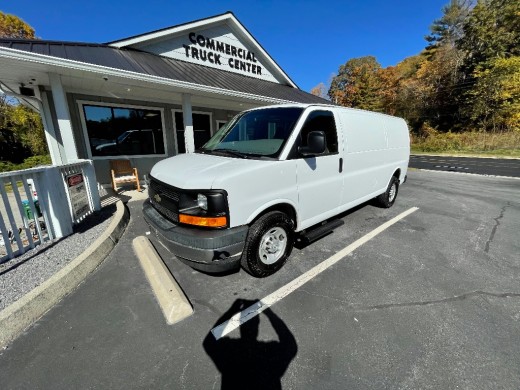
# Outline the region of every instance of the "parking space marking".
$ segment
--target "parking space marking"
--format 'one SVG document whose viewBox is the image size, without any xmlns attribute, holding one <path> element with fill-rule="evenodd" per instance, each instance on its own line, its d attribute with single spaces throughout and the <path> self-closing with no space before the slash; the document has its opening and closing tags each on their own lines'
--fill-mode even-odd
<svg viewBox="0 0 520 390">
<path fill-rule="evenodd" d="M 339 261 L 359 247 L 367 242 L 394 224 L 419 209 L 418 207 L 413 207 L 386 222 L 349 245 L 292 281 L 246 309 L 234 315 L 228 320 L 217 326 L 210 331 L 217 340 L 226 335 L 260 313 L 285 297 L 300 287 L 325 270 Z"/>
</svg>

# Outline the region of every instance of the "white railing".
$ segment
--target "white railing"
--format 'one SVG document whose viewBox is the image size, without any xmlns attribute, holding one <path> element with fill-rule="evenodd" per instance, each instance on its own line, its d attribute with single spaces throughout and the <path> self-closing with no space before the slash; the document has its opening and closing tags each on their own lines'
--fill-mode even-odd
<svg viewBox="0 0 520 390">
<path fill-rule="evenodd" d="M 44 242 L 69 235 L 73 232 L 73 224 L 79 222 L 94 211 L 100 209 L 100 201 L 92 160 L 80 160 L 71 164 L 28 169 L 19 171 L 0 173 L 0 193 L 2 200 L 0 211 L 0 263 L 4 262 L 27 251 Z M 71 176 L 74 180 L 67 181 Z"/>
</svg>

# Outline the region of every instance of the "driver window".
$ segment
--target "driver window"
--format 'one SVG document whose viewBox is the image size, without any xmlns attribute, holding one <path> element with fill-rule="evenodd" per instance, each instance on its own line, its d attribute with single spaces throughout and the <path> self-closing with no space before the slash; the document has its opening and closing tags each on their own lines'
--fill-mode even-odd
<svg viewBox="0 0 520 390">
<path fill-rule="evenodd" d="M 300 141 L 299 145 L 303 146 L 307 146 L 307 141 L 308 133 L 312 131 L 324 131 L 326 138 L 326 152 L 322 155 L 335 154 L 338 152 L 338 148 L 337 133 L 333 113 L 329 111 L 312 111 L 309 115 L 300 132 Z"/>
</svg>

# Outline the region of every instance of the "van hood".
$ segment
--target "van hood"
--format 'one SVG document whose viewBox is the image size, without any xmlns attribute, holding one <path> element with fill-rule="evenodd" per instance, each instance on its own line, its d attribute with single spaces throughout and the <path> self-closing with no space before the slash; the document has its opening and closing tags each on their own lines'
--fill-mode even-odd
<svg viewBox="0 0 520 390">
<path fill-rule="evenodd" d="M 151 176 L 165 183 L 178 188 L 185 189 L 220 189 L 224 188 L 226 180 L 231 180 L 242 175 L 250 175 L 252 171 L 271 163 L 271 161 L 252 160 L 195 153 L 181 154 L 161 161 L 154 165 L 151 171 Z"/>
</svg>

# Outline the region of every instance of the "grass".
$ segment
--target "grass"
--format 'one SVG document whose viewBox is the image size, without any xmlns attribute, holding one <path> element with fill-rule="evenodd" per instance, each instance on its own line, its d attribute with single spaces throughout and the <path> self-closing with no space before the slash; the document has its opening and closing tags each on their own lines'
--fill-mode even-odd
<svg viewBox="0 0 520 390">
<path fill-rule="evenodd" d="M 458 154 L 462 155 L 508 157 L 520 157 L 520 132 L 513 132 L 491 133 L 484 132 L 440 133 L 430 128 L 418 135 L 411 135 L 411 147 L 412 153 Z"/>
</svg>

